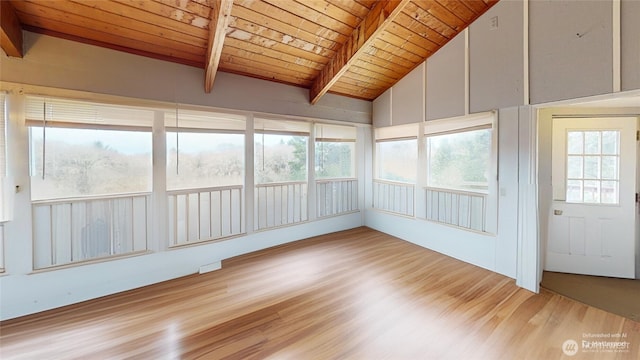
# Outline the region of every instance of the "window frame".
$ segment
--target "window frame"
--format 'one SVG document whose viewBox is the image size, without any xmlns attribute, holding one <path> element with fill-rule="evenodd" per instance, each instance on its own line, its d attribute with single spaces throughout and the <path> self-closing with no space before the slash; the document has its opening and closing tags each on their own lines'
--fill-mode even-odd
<svg viewBox="0 0 640 360">
<path fill-rule="evenodd" d="M 313 126 L 315 127 L 314 138 L 314 167 L 313 171 L 315 181 L 323 181 L 353 179 L 357 179 L 357 168 L 356 164 L 357 154 L 357 128 L 353 126 L 326 124 L 322 123 L 317 123 Z M 350 176 L 321 177 L 316 169 L 318 168 L 317 157 L 318 154 L 317 147 L 319 143 L 332 143 L 336 144 L 345 143 L 353 144 L 353 148 L 351 156 L 350 172 Z M 329 134 L 326 138 L 324 135 L 324 130 L 325 125 L 331 131 L 349 130 L 353 134 Z"/>
<path fill-rule="evenodd" d="M 150 108 L 124 105 L 117 105 L 92 101 L 52 97 L 30 96 L 26 97 L 25 125 L 29 134 L 29 174 L 31 186 L 31 194 L 30 199 L 32 203 L 41 203 L 67 200 L 102 199 L 130 195 L 150 195 L 153 190 L 153 116 L 154 110 Z M 45 198 L 33 199 L 33 177 L 37 176 L 34 172 L 32 131 L 39 128 L 43 131 L 43 150 L 46 155 L 46 132 L 47 128 L 86 130 L 98 130 L 149 133 L 150 148 L 149 146 L 150 165 L 148 177 L 148 189 L 143 191 L 122 191 L 97 194 L 92 194 L 64 196 L 49 196 Z M 126 125 L 127 118 L 123 118 L 116 116 L 111 120 L 102 121 L 99 111 L 101 107 L 115 112 L 126 111 L 145 113 L 150 117 L 131 125 Z M 45 113 L 56 113 L 56 105 L 60 109 L 53 119 L 48 119 Z M 78 106 L 80 109 L 76 115 L 69 110 L 68 106 Z M 94 116 L 97 120 L 93 122 L 89 120 L 83 122 L 81 117 L 86 116 Z M 73 120 L 69 121 L 64 120 L 64 116 L 68 116 Z M 95 114 L 90 113 L 92 107 L 96 107 Z M 37 113 L 41 105 L 43 110 Z"/>
<path fill-rule="evenodd" d="M 486 201 L 483 212 L 483 221 L 482 230 L 476 230 L 465 227 L 455 225 L 447 224 L 467 231 L 477 231 L 484 234 L 489 234 L 493 235 L 497 234 L 498 220 L 498 204 L 499 178 L 498 174 L 499 168 L 499 149 L 498 145 L 499 137 L 499 120 L 498 111 L 490 111 L 451 118 L 426 121 L 424 124 L 423 138 L 424 166 L 424 174 L 422 186 L 425 192 L 425 198 L 428 191 L 455 193 L 472 196 L 476 196 L 481 195 L 485 197 Z M 484 129 L 491 128 L 491 139 L 489 165 L 489 172 L 487 178 L 487 192 L 475 192 L 471 190 L 463 190 L 452 188 L 438 188 L 429 186 L 428 181 L 429 157 L 427 153 L 427 141 L 428 137 L 444 134 L 451 134 Z M 426 220 L 440 223 L 444 222 L 431 219 Z"/>
</svg>

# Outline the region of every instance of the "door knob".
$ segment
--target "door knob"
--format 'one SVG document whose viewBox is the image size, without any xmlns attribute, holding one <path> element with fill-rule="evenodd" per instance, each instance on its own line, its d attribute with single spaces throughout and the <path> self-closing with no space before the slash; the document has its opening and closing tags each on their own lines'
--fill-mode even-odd
<svg viewBox="0 0 640 360">
<path fill-rule="evenodd" d="M 558 209 L 554 210 L 554 215 L 562 215 L 563 213 L 563 211 L 561 210 L 556 210 Z"/>
</svg>

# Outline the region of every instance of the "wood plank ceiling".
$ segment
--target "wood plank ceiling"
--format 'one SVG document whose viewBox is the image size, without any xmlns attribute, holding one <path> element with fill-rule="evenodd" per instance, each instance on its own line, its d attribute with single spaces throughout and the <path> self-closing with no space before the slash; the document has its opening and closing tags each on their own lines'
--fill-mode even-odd
<svg viewBox="0 0 640 360">
<path fill-rule="evenodd" d="M 212 83 L 217 70 L 304 87 L 310 89 L 310 102 L 315 103 L 326 91 L 357 98 L 373 100 L 441 47 L 499 0 L 116 0 L 10 0 L 11 5 L 23 29 L 150 57 L 208 69 L 206 79 Z M 3 6 L 3 20 L 8 10 Z M 224 11 L 230 7 L 230 15 Z"/>
</svg>

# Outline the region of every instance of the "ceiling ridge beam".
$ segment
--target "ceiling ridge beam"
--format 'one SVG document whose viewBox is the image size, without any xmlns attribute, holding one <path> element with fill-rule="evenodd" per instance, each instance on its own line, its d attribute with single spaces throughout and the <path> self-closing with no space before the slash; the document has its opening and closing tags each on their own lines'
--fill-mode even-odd
<svg viewBox="0 0 640 360">
<path fill-rule="evenodd" d="M 321 71 L 317 78 L 314 81 L 310 90 L 310 100 L 311 104 L 316 104 L 319 100 L 340 78 L 349 68 L 355 60 L 371 46 L 373 42 L 380 33 L 386 30 L 411 0 L 379 0 L 361 22 L 353 31 L 351 35 L 334 56 Z"/>
<path fill-rule="evenodd" d="M 9 1 L 0 1 L 0 45 L 7 55 L 15 57 L 23 57 L 23 41 L 21 25 L 16 13 L 15 9 Z"/>
<path fill-rule="evenodd" d="M 211 3 L 211 20 L 209 26 L 210 31 L 206 56 L 205 71 L 205 92 L 210 93 L 212 89 L 219 64 L 225 37 L 231 14 L 233 0 L 213 0 Z"/>
</svg>

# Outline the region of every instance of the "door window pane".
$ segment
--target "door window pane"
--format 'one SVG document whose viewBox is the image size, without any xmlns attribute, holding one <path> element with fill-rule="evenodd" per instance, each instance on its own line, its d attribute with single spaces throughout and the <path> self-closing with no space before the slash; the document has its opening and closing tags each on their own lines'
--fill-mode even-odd
<svg viewBox="0 0 640 360">
<path fill-rule="evenodd" d="M 566 201 L 573 203 L 608 204 L 618 204 L 619 200 L 619 141 L 620 133 L 616 130 L 607 130 L 603 131 L 568 131 L 567 136 L 567 158 Z"/>
<path fill-rule="evenodd" d="M 602 179 L 606 179 L 613 180 L 617 179 L 618 173 L 618 157 L 614 156 L 602 156 Z"/>
<path fill-rule="evenodd" d="M 584 154 L 600 154 L 600 131 L 588 131 L 584 132 L 585 144 L 585 149 Z"/>
<path fill-rule="evenodd" d="M 567 140 L 568 146 L 568 154 L 584 154 L 583 148 L 584 144 L 584 136 L 583 132 L 569 132 Z"/>
<path fill-rule="evenodd" d="M 619 131 L 602 131 L 602 153 L 609 155 L 614 155 L 619 153 Z"/>
<path fill-rule="evenodd" d="M 568 159 L 568 163 L 567 167 L 568 175 L 569 178 L 582 178 L 583 176 L 583 157 L 581 156 L 569 156 Z"/>
<path fill-rule="evenodd" d="M 595 179 L 599 178 L 599 162 L 600 158 L 596 156 L 585 156 L 584 159 L 584 178 L 587 179 Z"/>
</svg>

